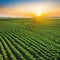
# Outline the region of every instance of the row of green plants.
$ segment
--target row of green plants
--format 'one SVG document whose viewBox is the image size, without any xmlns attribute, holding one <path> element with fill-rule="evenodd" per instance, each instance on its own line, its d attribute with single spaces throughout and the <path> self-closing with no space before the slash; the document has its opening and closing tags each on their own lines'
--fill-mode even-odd
<svg viewBox="0 0 60 60">
<path fill-rule="evenodd" d="M 5 41 L 6 40 L 2 38 L 5 38 L 1 36 L 0 38 L 3 45 L 7 53 L 8 57 L 8 59 L 15 60 L 16 60 L 16 59 L 13 54 L 9 47 L 8 46 Z M 1 34 L 0 33 L 0 35 L 1 35 Z"/>
<path fill-rule="evenodd" d="M 10 38 L 7 38 L 6 34 L 3 33 L 0 35 L 4 38 L 6 43 L 10 49 L 13 53 L 12 55 L 15 55 L 13 56 L 17 58 L 16 59 L 20 60 L 18 59 L 22 60 L 26 60 L 25 59 L 22 55 L 13 45 L 10 41 Z M 8 37 L 9 37 L 9 36 L 8 35 Z M 11 60 L 12 60 L 12 59 L 11 58 Z"/>
<path fill-rule="evenodd" d="M 42 39 L 40 39 L 40 41 L 37 42 L 40 43 L 41 46 L 41 42 L 42 42 L 43 46 L 41 47 L 44 48 L 45 52 L 47 51 L 47 53 L 49 54 L 49 56 L 51 56 L 53 58 L 59 57 L 59 55 L 58 54 L 55 54 L 52 51 L 50 51 L 50 48 L 52 50 L 54 49 L 53 47 L 51 48 L 50 45 L 47 45 L 47 43 L 45 43 L 45 41 L 44 41 L 45 39 L 43 39 L 43 42 L 42 42 Z M 26 34 L 26 33 L 23 34 L 22 32 L 23 35 Z M 26 35 L 24 37 L 26 37 Z M 21 36 L 21 33 L 20 33 Z M 31 35 L 30 35 L 32 37 Z M 58 53 L 56 52 L 56 53 Z M 35 37 L 36 38 L 36 37 Z M 38 38 L 38 37 L 37 37 Z M 32 39 L 31 39 L 32 40 Z M 45 44 L 44 43 L 45 43 Z M 45 47 L 44 46 L 45 46 Z M 48 47 L 47 47 L 48 46 Z M 49 53 L 50 53 L 50 54 Z"/>
<path fill-rule="evenodd" d="M 23 39 L 25 44 L 27 44 L 28 46 L 34 49 L 35 51 L 38 51 L 38 55 L 39 53 L 42 53 L 42 51 L 43 51 L 43 53 L 45 53 L 45 51 L 44 51 L 40 48 L 40 46 L 38 45 L 38 43 L 36 44 L 36 42 L 32 39 L 32 42 L 30 38 L 28 40 L 27 38 L 20 34 L 20 36 L 19 37 Z M 15 37 L 17 37 L 17 35 L 15 34 Z M 40 54 L 41 57 L 41 54 Z M 46 58 L 47 58 L 47 55 Z M 41 52 L 40 51 L 41 50 Z M 38 45 L 38 46 L 37 45 Z M 42 47 L 43 47 L 43 46 Z M 39 49 L 40 49 L 40 50 Z M 43 55 L 44 55 L 44 54 Z M 44 57 L 44 56 L 43 56 Z"/>
<path fill-rule="evenodd" d="M 4 33 L 3 33 L 4 35 L 3 36 L 5 35 L 6 37 L 5 36 L 6 39 L 8 44 L 9 43 L 9 45 L 8 45 L 10 47 L 11 46 L 12 48 L 11 49 L 13 49 L 13 47 L 12 46 L 14 46 L 16 49 L 13 50 L 14 53 L 14 50 L 16 51 L 17 49 L 23 56 L 20 56 L 19 58 L 22 58 L 24 56 L 26 59 L 29 59 L 29 60 L 37 60 L 33 56 L 28 53 L 28 51 L 25 50 L 22 46 L 19 45 L 16 42 L 15 43 L 13 39 L 11 39 L 12 38 Z M 12 43 L 14 44 L 12 45 Z M 7 37 L 7 38 L 6 38 Z M 8 39 L 8 40 L 7 39 Z M 9 42 L 10 41 L 10 42 Z M 17 53 L 16 53 L 17 54 Z M 23 59 L 22 60 L 23 60 Z"/>
<path fill-rule="evenodd" d="M 1 47 L 0 48 L 1 48 L 1 52 L 4 59 L 4 60 L 8 60 L 8 55 L 7 57 L 6 50 L 4 48 L 2 43 L 0 42 Z"/>
<path fill-rule="evenodd" d="M 29 51 L 29 53 L 35 57 L 36 59 L 40 56 L 36 53 L 38 52 L 36 52 L 32 49 L 30 49 L 32 48 L 25 44 L 25 41 L 21 38 L 19 38 L 19 36 L 11 32 L 8 32 L 7 35 L 11 37 L 13 39 L 14 39 L 15 42 L 19 44 L 17 45 L 20 45 L 25 49 L 28 51 Z"/>
</svg>

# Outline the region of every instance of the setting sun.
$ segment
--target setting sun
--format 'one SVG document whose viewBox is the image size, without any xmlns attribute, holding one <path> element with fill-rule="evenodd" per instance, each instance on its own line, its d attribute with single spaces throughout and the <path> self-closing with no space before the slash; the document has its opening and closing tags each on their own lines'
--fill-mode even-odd
<svg viewBox="0 0 60 60">
<path fill-rule="evenodd" d="M 37 17 L 38 16 L 42 15 L 40 13 L 36 13 Z"/>
<path fill-rule="evenodd" d="M 37 16 L 41 16 L 42 12 L 38 11 L 36 13 Z"/>
</svg>

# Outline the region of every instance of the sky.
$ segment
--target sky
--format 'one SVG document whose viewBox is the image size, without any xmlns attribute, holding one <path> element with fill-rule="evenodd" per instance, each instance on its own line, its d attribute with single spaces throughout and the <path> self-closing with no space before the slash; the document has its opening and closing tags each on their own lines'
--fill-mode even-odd
<svg viewBox="0 0 60 60">
<path fill-rule="evenodd" d="M 0 0 L 0 16 L 34 16 L 38 14 L 42 14 L 40 15 L 45 14 L 47 16 L 56 16 L 54 15 L 60 16 L 60 0 Z"/>
</svg>

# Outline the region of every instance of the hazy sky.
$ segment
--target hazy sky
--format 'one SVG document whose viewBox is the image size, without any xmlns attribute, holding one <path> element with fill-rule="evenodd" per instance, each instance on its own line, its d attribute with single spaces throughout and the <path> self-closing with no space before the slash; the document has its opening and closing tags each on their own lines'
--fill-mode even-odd
<svg viewBox="0 0 60 60">
<path fill-rule="evenodd" d="M 32 16 L 36 14 L 37 13 L 44 14 L 48 15 L 46 14 L 50 15 L 48 14 L 53 15 L 60 15 L 60 0 L 0 0 L 0 15 L 9 15 L 13 16 L 11 15 L 16 16 Z"/>
</svg>

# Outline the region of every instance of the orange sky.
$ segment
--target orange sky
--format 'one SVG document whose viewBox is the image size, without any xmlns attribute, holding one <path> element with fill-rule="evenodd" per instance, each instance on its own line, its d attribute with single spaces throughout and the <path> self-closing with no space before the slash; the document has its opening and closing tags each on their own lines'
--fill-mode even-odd
<svg viewBox="0 0 60 60">
<path fill-rule="evenodd" d="M 34 13 L 31 12 L 28 12 L 16 10 L 12 9 L 4 8 L 0 8 L 0 13 L 7 15 L 20 16 L 33 16 L 37 13 L 32 12 Z M 54 11 L 50 12 L 42 13 L 42 15 L 47 16 L 57 16 L 55 15 L 60 16 L 60 11 Z"/>
<path fill-rule="evenodd" d="M 12 7 L 1 7 L 0 10 L 0 16 L 2 14 L 3 15 L 7 15 L 20 16 L 32 16 L 36 15 L 37 12 L 46 16 L 56 16 L 56 15 L 60 16 L 60 8 L 58 4 L 57 6 L 55 2 L 54 4 L 52 3 L 44 3 L 46 2 L 39 4 L 41 3 L 33 3 L 35 4 L 31 3 L 26 4 L 22 5 L 18 5 L 18 3 L 16 6 Z"/>
<path fill-rule="evenodd" d="M 33 16 L 33 13 L 26 12 L 18 9 L 16 10 L 17 9 L 12 9 L 4 8 L 0 8 L 0 14 L 8 15 L 19 16 Z"/>
</svg>

